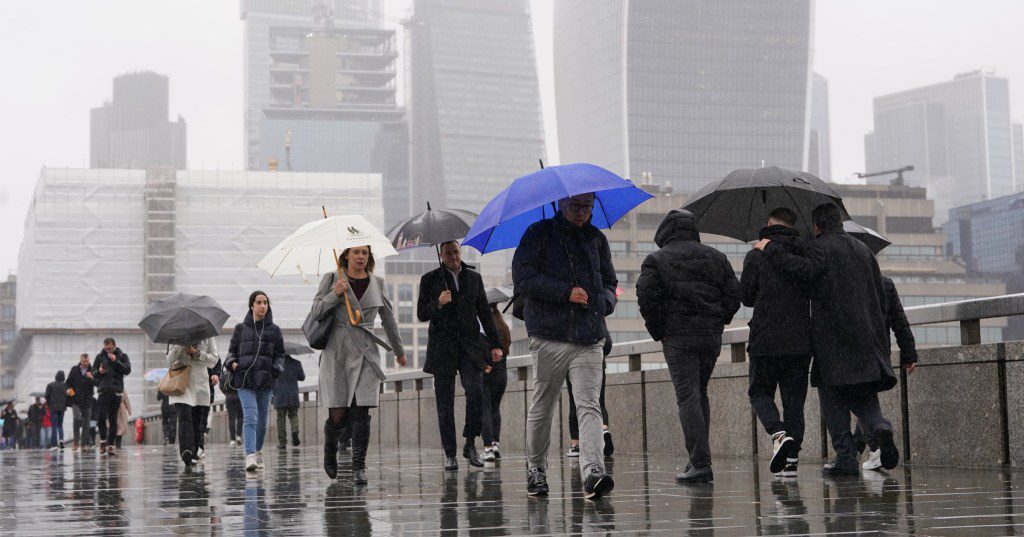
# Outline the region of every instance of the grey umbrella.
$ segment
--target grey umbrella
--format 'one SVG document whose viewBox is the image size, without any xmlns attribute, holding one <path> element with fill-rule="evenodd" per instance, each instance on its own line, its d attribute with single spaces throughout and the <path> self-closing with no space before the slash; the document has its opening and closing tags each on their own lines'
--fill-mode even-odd
<svg viewBox="0 0 1024 537">
<path fill-rule="evenodd" d="M 493 304 L 502 303 L 511 300 L 514 294 L 512 290 L 507 287 L 495 287 L 487 289 L 486 293 L 488 304 Z"/>
<path fill-rule="evenodd" d="M 45 393 L 43 392 L 32 392 L 28 395 L 31 397 L 41 397 L 39 398 L 45 397 Z"/>
<path fill-rule="evenodd" d="M 285 354 L 293 356 L 312 354 L 314 350 L 308 346 L 298 343 L 287 341 L 283 342 Z"/>
<path fill-rule="evenodd" d="M 893 243 L 874 230 L 860 225 L 852 220 L 847 220 L 843 222 L 843 230 L 866 245 L 875 255 Z"/>
<path fill-rule="evenodd" d="M 409 218 L 397 224 L 388 231 L 387 235 L 397 251 L 428 246 L 434 246 L 438 256 L 439 265 L 441 264 L 439 251 L 437 246 L 449 241 L 464 239 L 477 217 L 477 213 L 456 209 L 432 209 L 428 201 L 426 211 Z M 443 280 L 447 289 L 447 279 Z"/>
<path fill-rule="evenodd" d="M 708 184 L 692 196 L 684 208 L 694 213 L 698 220 L 698 227 L 701 232 L 726 236 L 747 242 L 758 239 L 758 231 L 766 225 L 769 212 L 779 207 L 786 207 L 796 212 L 798 220 L 796 227 L 805 236 L 812 236 L 811 212 L 820 204 L 831 202 L 839 206 L 844 219 L 850 218 L 840 196 L 827 184 L 812 174 L 770 166 L 756 169 L 742 169 L 734 170 L 721 180 Z"/>
<path fill-rule="evenodd" d="M 156 301 L 150 305 L 139 325 L 153 342 L 182 345 L 190 345 L 217 335 L 229 316 L 211 296 L 176 293 L 165 298 Z"/>
</svg>

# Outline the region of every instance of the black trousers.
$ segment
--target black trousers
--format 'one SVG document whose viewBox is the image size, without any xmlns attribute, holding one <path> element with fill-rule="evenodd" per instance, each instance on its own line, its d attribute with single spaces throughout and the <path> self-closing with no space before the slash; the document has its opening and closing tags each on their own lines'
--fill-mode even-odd
<svg viewBox="0 0 1024 537">
<path fill-rule="evenodd" d="M 711 465 L 711 455 L 709 443 L 709 436 L 711 416 L 707 388 L 721 349 L 721 335 L 717 336 L 668 336 L 663 341 L 663 349 L 675 392 L 679 419 L 684 436 L 685 445 L 692 465 L 696 468 L 704 468 Z"/>
<path fill-rule="evenodd" d="M 229 441 L 242 437 L 242 425 L 243 415 L 241 403 L 239 398 L 236 396 L 226 398 L 226 404 L 228 417 Z"/>
<path fill-rule="evenodd" d="M 187 450 L 194 456 L 200 446 L 200 439 L 202 436 L 205 423 L 203 416 L 208 413 L 210 407 L 198 406 L 193 406 L 181 403 L 176 403 L 175 406 L 178 422 L 178 437 L 179 453 L 183 453 Z"/>
<path fill-rule="evenodd" d="M 579 441 L 579 431 L 578 420 L 571 382 L 567 376 L 566 383 L 568 388 L 569 402 L 569 412 L 568 423 L 570 439 Z M 604 370 L 606 364 L 602 361 L 602 379 L 599 400 L 602 416 L 602 421 L 604 426 L 609 426 L 609 417 L 605 403 L 605 386 L 606 374 Z"/>
<path fill-rule="evenodd" d="M 480 434 L 481 423 L 482 373 L 479 363 L 481 358 L 475 358 L 463 353 L 460 357 L 458 367 L 458 374 L 466 395 L 466 417 L 462 436 L 467 439 L 473 439 Z M 434 375 L 435 398 L 442 444 L 447 458 L 456 456 L 456 446 L 454 411 L 455 383 L 455 374 L 449 375 Z"/>
<path fill-rule="evenodd" d="M 773 356 L 753 355 L 750 357 L 748 395 L 753 410 L 769 435 L 782 431 L 793 438 L 799 451 L 805 432 L 804 408 L 807 392 L 811 355 Z M 783 411 L 781 419 L 775 401 L 776 388 L 780 392 Z"/>
<path fill-rule="evenodd" d="M 875 384 L 857 384 L 841 386 L 823 386 L 819 388 L 822 411 L 836 456 L 836 463 L 851 468 L 856 467 L 857 450 L 855 441 L 850 429 L 851 425 L 851 412 L 856 416 L 862 429 L 871 437 L 883 430 L 892 431 L 892 423 L 883 416 Z"/>
<path fill-rule="evenodd" d="M 92 401 L 82 405 L 75 405 L 73 413 L 73 417 L 78 415 L 78 419 L 73 419 L 73 432 L 75 441 L 79 443 L 80 446 L 85 445 L 91 445 L 92 443 L 90 422 L 92 417 Z"/>
<path fill-rule="evenodd" d="M 177 425 L 177 420 L 175 408 L 175 405 L 168 405 L 167 409 L 162 411 L 161 415 L 164 437 L 167 443 L 174 443 L 176 439 Z"/>
<path fill-rule="evenodd" d="M 107 442 L 110 445 L 115 445 L 117 433 L 117 418 L 121 403 L 121 395 L 109 392 L 105 392 L 100 394 L 97 400 L 97 422 L 101 441 Z"/>
<path fill-rule="evenodd" d="M 490 373 L 483 374 L 481 406 L 481 435 L 484 445 L 490 445 L 496 442 L 500 442 L 501 420 L 500 404 L 507 386 L 508 373 L 506 367 L 493 367 Z"/>
<path fill-rule="evenodd" d="M 210 411 L 210 406 L 197 406 L 197 415 L 199 422 L 197 427 L 198 433 L 196 439 L 196 447 L 205 449 L 205 435 L 208 428 L 208 419 Z"/>
</svg>

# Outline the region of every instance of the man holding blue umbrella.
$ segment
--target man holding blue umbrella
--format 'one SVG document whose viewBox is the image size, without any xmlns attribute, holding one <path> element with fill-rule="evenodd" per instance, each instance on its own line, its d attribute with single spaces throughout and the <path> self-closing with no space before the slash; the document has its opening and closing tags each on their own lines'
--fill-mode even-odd
<svg viewBox="0 0 1024 537">
<path fill-rule="evenodd" d="M 617 282 L 607 239 L 591 222 L 595 204 L 594 192 L 567 196 L 557 202 L 558 213 L 553 217 L 533 223 L 526 229 L 513 258 L 512 269 L 515 291 L 525 299 L 524 317 L 534 361 L 534 392 L 527 423 L 528 494 L 532 496 L 548 495 L 546 474 L 552 416 L 565 380 L 571 379 L 580 427 L 580 464 L 586 498 L 596 499 L 610 492 L 614 486 L 613 480 L 606 474 L 602 449 L 602 421 L 599 399 L 601 384 L 605 319 L 615 308 Z"/>
</svg>

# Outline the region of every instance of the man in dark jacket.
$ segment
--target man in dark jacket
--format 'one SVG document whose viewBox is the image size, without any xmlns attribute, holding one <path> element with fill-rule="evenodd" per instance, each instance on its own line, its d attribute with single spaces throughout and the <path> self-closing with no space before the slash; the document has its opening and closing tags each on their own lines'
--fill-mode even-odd
<svg viewBox="0 0 1024 537">
<path fill-rule="evenodd" d="M 73 429 L 75 450 L 92 444 L 91 425 L 95 389 L 90 356 L 84 352 L 80 357 L 79 363 L 71 368 L 67 377 L 68 401 L 72 408 L 73 414 Z"/>
<path fill-rule="evenodd" d="M 753 308 L 748 345 L 750 358 L 748 395 L 754 411 L 767 433 L 772 436 L 773 448 L 770 470 L 784 477 L 796 477 L 798 456 L 804 435 L 804 406 L 808 385 L 808 376 L 812 353 L 809 301 L 804 284 L 773 265 L 760 250 L 752 249 L 745 257 L 741 279 L 743 305 Z M 798 216 L 791 210 L 782 206 L 769 213 L 768 225 L 760 231 L 759 238 L 771 240 L 795 255 L 804 255 L 805 241 L 794 227 Z M 780 390 L 784 416 L 781 420 L 775 401 L 776 389 Z"/>
<path fill-rule="evenodd" d="M 812 369 L 812 384 L 818 387 L 822 410 L 837 458 L 822 468 L 825 475 L 859 475 L 856 446 L 850 430 L 850 412 L 854 414 L 879 443 L 883 467 L 890 469 L 898 465 L 898 451 L 893 440 L 892 424 L 882 414 L 877 393 L 896 386 L 896 378 L 890 363 L 883 310 L 885 297 L 877 261 L 866 246 L 842 230 L 842 213 L 836 205 L 829 203 L 818 207 L 811 213 L 816 237 L 808 242 L 804 257 L 791 254 L 783 246 L 765 238 L 756 244 L 778 268 L 808 284 L 811 295 L 812 339 L 815 359 Z"/>
<path fill-rule="evenodd" d="M 421 276 L 417 309 L 418 321 L 429 323 L 427 356 L 423 371 L 434 375 L 435 398 L 441 439 L 446 458 L 444 468 L 448 471 L 457 470 L 455 425 L 454 416 L 455 376 L 457 371 L 466 395 L 466 414 L 463 435 L 465 439 L 463 454 L 471 466 L 484 466 L 475 447 L 475 439 L 481 432 L 482 392 L 482 372 L 489 363 L 498 362 L 502 359 L 501 342 L 494 324 L 481 275 L 462 262 L 459 242 L 450 241 L 440 245 L 440 259 L 443 266 Z M 486 342 L 481 335 L 482 330 L 486 336 Z"/>
<path fill-rule="evenodd" d="M 287 445 L 286 424 L 286 418 L 290 419 L 292 444 L 296 446 L 300 446 L 299 433 L 299 425 L 298 410 L 300 406 L 298 383 L 305 380 L 305 374 L 301 363 L 290 355 L 284 355 L 284 370 L 276 378 L 273 390 L 272 402 L 276 412 L 278 445 L 279 449 L 286 449 Z"/>
<path fill-rule="evenodd" d="M 51 446 L 64 450 L 64 434 L 63 427 L 64 417 L 67 406 L 67 399 L 65 379 L 65 375 L 63 371 L 58 371 L 55 376 L 55 381 L 47 385 L 45 394 L 45 398 L 49 407 L 51 416 L 52 431 L 50 441 Z"/>
<path fill-rule="evenodd" d="M 45 407 L 40 398 L 37 396 L 34 403 L 30 406 L 27 412 L 26 429 L 27 446 L 31 448 L 45 447 L 40 444 L 40 433 L 42 426 L 43 417 L 45 413 Z"/>
<path fill-rule="evenodd" d="M 121 404 L 121 400 L 124 390 L 124 376 L 131 374 L 131 365 L 128 355 L 118 348 L 114 339 L 109 337 L 104 340 L 104 349 L 96 355 L 93 365 L 93 376 L 98 392 L 97 408 L 98 416 L 97 420 L 101 439 L 100 451 L 114 456 L 117 431 L 117 417 Z"/>
<path fill-rule="evenodd" d="M 546 476 L 551 420 L 566 378 L 571 380 L 580 428 L 580 466 L 585 498 L 597 499 L 614 489 L 614 482 L 606 472 L 603 454 L 602 418 L 599 401 L 602 374 L 603 344 L 606 331 L 605 317 L 611 314 L 615 308 L 617 282 L 607 239 L 591 222 L 595 199 L 594 194 L 588 193 L 558 200 L 558 215 L 535 223 L 526 230 L 514 255 L 512 269 L 515 291 L 524 298 L 524 316 L 534 362 L 534 391 L 527 421 L 528 495 L 548 495 Z"/>
<path fill-rule="evenodd" d="M 714 248 L 701 244 L 696 218 L 687 210 L 673 210 L 668 213 L 656 232 L 654 239 L 659 250 L 649 254 L 642 264 L 636 287 L 640 312 L 653 339 L 661 342 L 675 390 L 679 416 L 690 461 L 685 471 L 675 478 L 680 482 L 705 482 L 713 480 L 709 442 L 710 412 L 707 387 L 720 352 L 724 326 L 730 323 L 740 305 L 740 287 L 734 271 L 726 256 Z"/>
</svg>

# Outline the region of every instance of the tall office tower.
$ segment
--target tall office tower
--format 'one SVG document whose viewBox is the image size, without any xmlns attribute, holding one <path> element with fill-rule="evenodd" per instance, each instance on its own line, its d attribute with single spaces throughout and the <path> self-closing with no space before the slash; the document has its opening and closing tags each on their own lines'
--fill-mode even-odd
<svg viewBox="0 0 1024 537">
<path fill-rule="evenodd" d="M 415 0 L 413 17 L 410 23 L 411 59 L 412 166 L 416 171 L 414 187 L 417 211 L 425 209 L 425 202 L 430 201 L 434 207 L 458 208 L 478 212 L 496 194 L 517 177 L 537 169 L 537 159 L 545 157 L 541 107 L 530 12 L 527 0 Z"/>
<path fill-rule="evenodd" d="M 168 122 L 169 106 L 169 78 L 153 72 L 145 71 L 120 75 L 113 80 L 113 93 L 112 100 L 97 108 L 92 108 L 90 116 L 90 168 L 101 168 L 143 169 L 155 166 L 168 166 L 181 169 L 186 168 L 186 125 L 184 119 L 179 116 L 176 122 Z"/>
<path fill-rule="evenodd" d="M 949 208 L 1009 194 L 1014 191 L 1014 179 L 1008 80 L 990 73 L 977 71 L 958 75 L 952 80 L 874 98 L 874 131 L 865 136 L 866 171 L 870 173 L 913 165 L 915 170 L 904 175 L 908 185 L 927 187 L 929 195 L 936 203 L 937 224 L 945 222 Z M 888 182 L 890 177 L 869 178 L 869 182 L 878 184 Z"/>
<path fill-rule="evenodd" d="M 244 22 L 245 133 L 248 169 L 313 172 L 380 173 L 384 179 L 385 227 L 409 215 L 410 207 L 408 132 L 404 111 L 396 102 L 396 31 L 384 28 L 380 0 L 242 0 L 240 17 Z"/>
<path fill-rule="evenodd" d="M 735 169 L 773 165 L 804 170 L 807 160 L 812 53 L 812 9 L 809 0 L 666 0 L 624 1 L 556 0 L 554 8 L 554 69 L 561 161 L 591 161 L 632 178 L 649 171 L 657 182 L 671 182 L 676 191 L 692 192 Z"/>
<path fill-rule="evenodd" d="M 826 78 L 815 72 L 812 78 L 810 121 L 810 128 L 808 140 L 808 160 L 807 171 L 826 181 L 831 181 L 832 177 L 831 166 L 829 104 L 828 82 Z"/>
<path fill-rule="evenodd" d="M 1014 187 L 1017 192 L 1024 190 L 1024 124 L 1020 123 L 1012 123 L 1012 143 L 1014 179 Z"/>
</svg>

